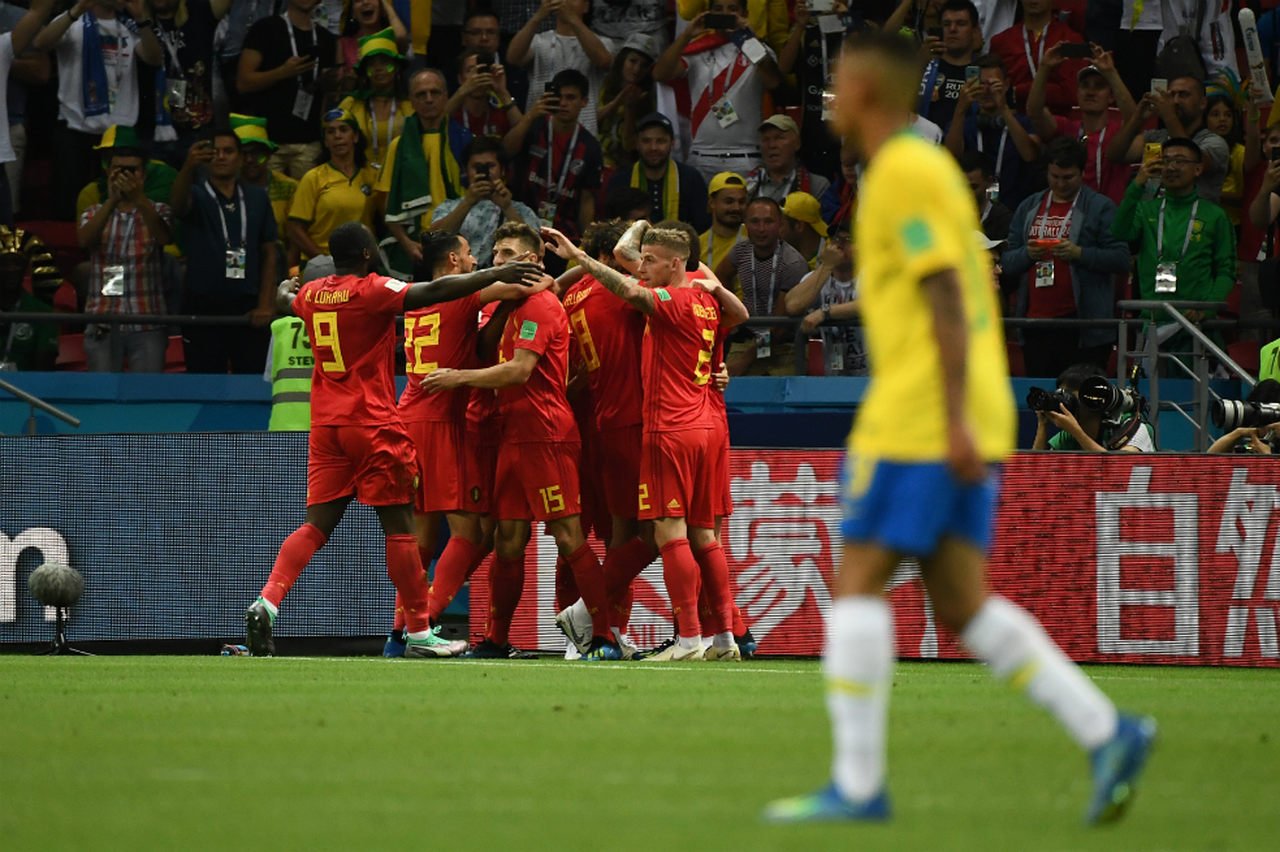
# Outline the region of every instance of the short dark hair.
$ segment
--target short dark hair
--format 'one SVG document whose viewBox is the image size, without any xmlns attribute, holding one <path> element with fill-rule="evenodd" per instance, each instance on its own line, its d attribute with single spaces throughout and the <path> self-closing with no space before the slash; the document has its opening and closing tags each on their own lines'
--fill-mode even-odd
<svg viewBox="0 0 1280 852">
<path fill-rule="evenodd" d="M 585 99 L 590 95 L 590 83 L 586 75 L 576 69 L 566 68 L 555 74 L 551 81 L 557 90 L 567 87 L 577 89 Z"/>
<path fill-rule="evenodd" d="M 1079 363 L 1066 368 L 1059 376 L 1057 382 L 1058 387 L 1069 392 L 1078 391 L 1084 382 L 1091 378 L 1102 376 L 1102 372 L 1097 365 L 1090 363 Z"/>
<path fill-rule="evenodd" d="M 994 176 L 994 166 L 991 157 L 974 149 L 968 149 L 958 159 L 959 166 L 962 172 L 967 173 L 980 170 L 984 177 L 990 178 Z"/>
<path fill-rule="evenodd" d="M 700 236 L 696 229 L 688 223 L 675 219 L 669 219 L 658 222 L 654 227 L 658 229 L 683 231 L 689 239 L 689 254 L 686 264 L 686 271 L 694 271 L 699 268 L 700 260 Z"/>
<path fill-rule="evenodd" d="M 948 12 L 964 12 L 968 13 L 972 25 L 976 27 L 980 25 L 980 16 L 976 6 L 971 0 L 946 0 L 939 12 L 940 16 Z"/>
<path fill-rule="evenodd" d="M 243 143 L 241 139 L 231 128 L 224 126 L 217 126 L 210 131 L 207 137 L 208 141 L 213 142 L 220 138 L 231 138 L 234 142 L 237 149 L 243 148 Z"/>
<path fill-rule="evenodd" d="M 781 205 L 773 198 L 766 196 L 757 196 L 749 200 L 747 208 L 759 204 L 766 204 L 771 206 L 779 217 L 782 218 L 782 212 Z"/>
<path fill-rule="evenodd" d="M 1248 402 L 1271 403 L 1275 403 L 1280 402 L 1280 382 L 1273 379 L 1263 379 L 1256 384 L 1251 390 L 1246 398 Z"/>
<path fill-rule="evenodd" d="M 1003 76 L 1008 77 L 1008 70 L 1003 60 L 998 54 L 992 53 L 986 53 L 974 59 L 973 64 L 980 69 L 996 69 L 1000 70 Z"/>
<path fill-rule="evenodd" d="M 413 271 L 415 281 L 426 281 L 436 277 L 436 270 L 443 262 L 450 252 L 458 251 L 462 245 L 459 233 L 447 231 L 429 231 L 421 235 L 420 242 L 422 249 L 422 258 L 415 263 Z"/>
<path fill-rule="evenodd" d="M 366 262 L 373 263 L 377 258 L 377 245 L 370 231 L 361 222 L 348 222 L 340 225 L 331 232 L 329 239 L 329 248 L 336 267 L 350 269 Z M 363 255 L 366 250 L 371 254 L 367 262 Z"/>
<path fill-rule="evenodd" d="M 628 218 L 632 211 L 643 208 L 652 214 L 652 199 L 649 193 L 634 187 L 629 186 L 607 194 L 604 213 L 607 218 Z"/>
<path fill-rule="evenodd" d="M 1083 171 L 1087 163 L 1087 152 L 1084 144 L 1073 137 L 1061 136 L 1052 141 L 1047 147 L 1045 157 L 1046 165 L 1052 165 L 1064 169 L 1070 169 L 1075 168 Z"/>
<path fill-rule="evenodd" d="M 505 167 L 506 162 L 505 152 L 501 142 L 495 137 L 481 136 L 475 136 L 465 149 L 463 156 L 463 165 L 469 164 L 474 156 L 492 153 L 496 155 L 500 166 Z"/>
<path fill-rule="evenodd" d="M 505 222 L 497 228 L 493 236 L 493 241 L 495 245 L 500 241 L 506 239 L 515 239 L 524 243 L 529 250 L 540 255 L 544 252 L 544 244 L 542 238 L 536 230 L 523 222 Z"/>
<path fill-rule="evenodd" d="M 1166 152 L 1171 148 L 1181 148 L 1189 151 L 1193 153 L 1196 160 L 1200 160 L 1202 156 L 1202 152 L 1200 147 L 1193 139 L 1185 137 L 1171 137 L 1164 141 L 1162 147 L 1162 153 Z"/>
<path fill-rule="evenodd" d="M 460 77 L 465 65 L 467 59 L 473 57 L 479 57 L 483 52 L 475 48 L 464 48 L 457 56 L 455 67 L 455 74 Z"/>
<path fill-rule="evenodd" d="M 484 17 L 491 17 L 500 22 L 500 18 L 497 12 L 486 5 L 482 5 L 465 15 L 463 23 L 464 27 L 475 18 Z"/>
<path fill-rule="evenodd" d="M 582 249 L 593 258 L 597 259 L 603 256 L 612 257 L 613 249 L 624 234 L 629 224 L 618 218 L 612 218 L 593 222 L 588 225 L 583 234 L 582 241 Z"/>
</svg>

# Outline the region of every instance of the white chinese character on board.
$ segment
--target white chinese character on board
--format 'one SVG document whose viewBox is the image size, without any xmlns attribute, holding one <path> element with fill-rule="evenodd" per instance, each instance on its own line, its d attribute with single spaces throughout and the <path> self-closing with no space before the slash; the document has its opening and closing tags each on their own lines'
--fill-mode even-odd
<svg viewBox="0 0 1280 852">
<path fill-rule="evenodd" d="M 1255 599 L 1264 546 L 1275 510 L 1280 504 L 1280 494 L 1274 485 L 1248 483 L 1248 469 L 1238 468 L 1233 470 L 1231 484 L 1226 498 L 1217 541 L 1216 553 L 1233 553 L 1237 563 L 1237 575 L 1232 595 L 1234 605 L 1229 608 L 1222 653 L 1227 657 L 1242 657 L 1248 631 L 1251 610 L 1262 656 L 1274 658 L 1280 656 L 1280 643 L 1277 639 L 1277 606 L 1273 603 L 1280 600 L 1280 549 L 1273 547 L 1268 579 L 1260 602 Z"/>
</svg>

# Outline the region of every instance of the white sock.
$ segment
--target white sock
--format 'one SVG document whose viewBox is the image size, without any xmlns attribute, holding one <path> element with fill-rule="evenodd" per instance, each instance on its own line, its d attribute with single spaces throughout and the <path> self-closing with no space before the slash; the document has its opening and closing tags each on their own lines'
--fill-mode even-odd
<svg viewBox="0 0 1280 852">
<path fill-rule="evenodd" d="M 1110 740 L 1116 731 L 1117 713 L 1114 705 L 1081 670 L 1064 655 L 1034 617 L 1020 607 L 1001 597 L 991 595 L 961 635 L 964 643 L 1000 677 L 1025 690 L 1031 699 L 1054 715 L 1078 744 L 1089 751 Z"/>
<path fill-rule="evenodd" d="M 702 647 L 702 636 L 697 636 L 693 637 L 679 636 L 678 641 L 679 646 L 683 649 L 696 649 Z"/>
<path fill-rule="evenodd" d="M 833 603 L 827 629 L 828 633 L 823 668 L 826 680 L 827 704 L 833 727 L 834 751 L 832 774 L 836 786 L 848 800 L 863 801 L 877 794 L 884 786 L 887 710 L 895 654 L 892 615 L 888 602 L 878 596 L 838 597 Z"/>
<path fill-rule="evenodd" d="M 713 646 L 719 649 L 727 649 L 735 646 L 735 642 L 731 631 L 715 634 L 712 642 Z"/>
</svg>

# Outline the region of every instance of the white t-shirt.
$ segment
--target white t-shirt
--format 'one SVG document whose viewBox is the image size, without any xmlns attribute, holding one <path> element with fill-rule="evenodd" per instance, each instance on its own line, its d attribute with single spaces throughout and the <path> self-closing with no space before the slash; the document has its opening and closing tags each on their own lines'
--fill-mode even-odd
<svg viewBox="0 0 1280 852">
<path fill-rule="evenodd" d="M 765 90 L 761 77 L 735 44 L 729 43 L 717 48 L 687 56 L 683 60 L 686 69 L 687 83 L 694 114 L 691 129 L 693 152 L 722 152 L 759 151 L 758 129 L 763 120 L 763 98 Z M 734 63 L 742 64 L 743 70 L 724 96 L 732 105 L 738 120 L 724 127 L 712 108 L 697 124 L 698 104 L 704 93 L 710 91 L 716 78 L 728 70 L 731 76 Z M 766 47 L 770 57 L 776 61 L 776 55 L 771 48 Z"/>
<path fill-rule="evenodd" d="M 944 134 L 939 125 L 920 115 L 916 114 L 911 128 L 912 132 L 935 145 L 941 144 L 944 138 Z"/>
<path fill-rule="evenodd" d="M 11 141 L 7 100 L 7 84 L 14 58 L 11 32 L 0 35 L 0 164 L 16 161 L 16 155 L 12 148 Z"/>
<path fill-rule="evenodd" d="M 1238 76 L 1232 14 L 1229 9 L 1224 13 L 1221 2 L 1206 7 L 1198 41 L 1201 55 L 1211 76 L 1221 69 L 1228 69 Z M 1183 25 L 1195 27 L 1198 3 L 1205 0 L 1162 0 L 1163 10 L 1162 20 L 1163 32 L 1158 46 L 1161 51 L 1167 42 L 1180 34 Z M 1155 0 L 1147 0 L 1148 7 L 1153 4 Z"/>
<path fill-rule="evenodd" d="M 622 42 L 634 33 L 648 34 L 655 39 L 660 50 L 666 48 L 670 41 L 670 22 L 668 12 L 669 0 L 632 0 L 628 3 L 615 3 L 603 2 L 593 4 L 591 28 L 598 34 Z"/>
<path fill-rule="evenodd" d="M 82 58 L 84 33 L 84 19 L 73 21 L 55 48 L 59 76 L 58 95 L 60 105 L 59 116 L 72 130 L 99 135 L 113 125 L 132 127 L 138 122 L 139 105 L 135 50 L 139 41 L 119 19 L 98 20 L 97 24 L 101 37 L 108 88 L 115 93 L 115 109 L 89 119 L 84 115 L 82 86 L 83 76 Z"/>
<path fill-rule="evenodd" d="M 857 326 L 820 327 L 823 343 L 825 371 L 827 375 L 866 375 L 868 367 L 867 358 L 861 327 Z M 823 284 L 813 308 L 818 310 L 825 309 L 854 300 L 857 294 L 856 280 L 841 280 L 832 275 Z"/>
<path fill-rule="evenodd" d="M 593 135 L 597 133 L 596 105 L 606 70 L 594 67 L 577 37 L 560 35 L 551 30 L 534 35 L 531 46 L 532 64 L 529 74 L 529 85 L 526 106 L 526 112 L 543 96 L 545 86 L 558 72 L 570 68 L 580 71 L 587 76 L 591 89 L 586 95 L 586 105 L 580 114 L 579 121 Z M 600 37 L 604 45 L 611 53 L 616 52 L 615 46 L 609 38 Z"/>
<path fill-rule="evenodd" d="M 1162 10 L 1165 0 L 1144 0 L 1135 26 L 1134 21 L 1134 11 L 1138 0 L 1124 0 L 1120 22 L 1120 30 L 1125 31 L 1150 31 L 1163 29 L 1163 15 Z"/>
</svg>

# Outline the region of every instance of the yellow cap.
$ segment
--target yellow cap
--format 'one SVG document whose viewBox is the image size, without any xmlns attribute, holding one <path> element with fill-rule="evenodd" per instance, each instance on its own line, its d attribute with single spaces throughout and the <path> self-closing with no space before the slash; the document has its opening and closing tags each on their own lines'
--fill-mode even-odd
<svg viewBox="0 0 1280 852">
<path fill-rule="evenodd" d="M 266 118 L 233 113 L 229 116 L 231 128 L 242 144 L 261 144 L 273 152 L 279 147 L 269 139 Z"/>
<path fill-rule="evenodd" d="M 787 195 L 781 208 L 782 213 L 789 218 L 808 223 L 822 237 L 827 237 L 828 229 L 821 216 L 821 206 L 817 198 L 807 192 L 793 192 Z"/>
<path fill-rule="evenodd" d="M 709 197 L 726 188 L 736 188 L 746 191 L 746 181 L 742 176 L 734 172 L 728 171 L 724 171 L 713 176 L 708 188 L 708 193 Z"/>
<path fill-rule="evenodd" d="M 358 42 L 359 48 L 359 55 L 358 64 L 362 64 L 369 56 L 382 55 L 398 60 L 405 59 L 398 51 L 393 31 L 390 27 L 381 31 L 359 38 Z"/>
</svg>

